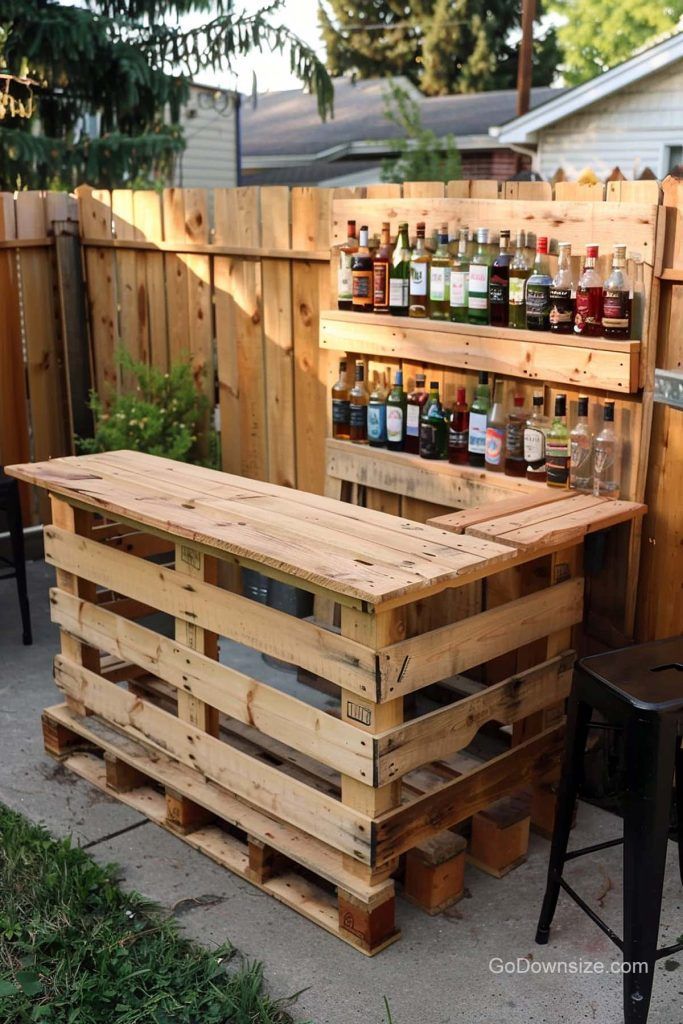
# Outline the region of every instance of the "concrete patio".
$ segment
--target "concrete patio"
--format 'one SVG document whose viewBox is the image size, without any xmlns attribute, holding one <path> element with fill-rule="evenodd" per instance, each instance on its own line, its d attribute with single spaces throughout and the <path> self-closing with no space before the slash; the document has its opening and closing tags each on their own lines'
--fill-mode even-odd
<svg viewBox="0 0 683 1024">
<path fill-rule="evenodd" d="M 501 881 L 467 867 L 468 899 L 433 919 L 399 899 L 397 914 L 403 939 L 371 961 L 123 806 L 68 773 L 42 751 L 40 710 L 61 700 L 51 678 L 51 663 L 58 644 L 57 630 L 49 623 L 48 592 L 54 573 L 40 561 L 28 564 L 35 645 L 23 648 L 14 583 L 0 586 L 0 734 L 2 738 L 0 801 L 48 827 L 57 836 L 70 834 L 100 862 L 118 862 L 125 884 L 177 913 L 188 935 L 209 946 L 229 940 L 248 957 L 263 959 L 271 994 L 282 997 L 304 990 L 292 1010 L 295 1018 L 322 1024 L 379 1024 L 385 1020 L 383 997 L 388 999 L 395 1024 L 571 1024 L 587 1021 L 609 1024 L 621 1022 L 621 976 L 608 973 L 618 954 L 603 934 L 568 899 L 561 899 L 550 944 L 542 949 L 534 944 L 535 924 L 543 888 L 549 846 L 545 840 L 533 836 L 528 861 Z M 618 932 L 621 922 L 620 850 L 610 849 L 573 863 L 569 874 L 572 883 Z M 659 965 L 649 1024 L 683 1024 L 683 954 Z M 660 941 L 672 945 L 683 932 L 683 898 L 674 846 L 671 842 Z M 535 963 L 596 961 L 605 964 L 604 974 L 493 973 L 490 960 L 514 961 L 527 956 Z M 601 810 L 582 804 L 574 840 L 577 846 L 604 840 L 618 834 L 619 820 Z M 273 678 L 273 669 L 235 645 L 223 644 L 222 658 L 261 678 Z M 291 685 L 292 676 L 275 671 L 284 686 Z"/>
</svg>

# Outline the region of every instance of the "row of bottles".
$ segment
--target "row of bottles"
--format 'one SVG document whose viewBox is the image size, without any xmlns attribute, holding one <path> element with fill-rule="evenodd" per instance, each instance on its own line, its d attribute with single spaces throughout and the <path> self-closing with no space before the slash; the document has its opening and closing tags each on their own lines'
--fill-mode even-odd
<svg viewBox="0 0 683 1024">
<path fill-rule="evenodd" d="M 349 388 L 346 360 L 341 360 L 339 379 L 332 389 L 334 438 L 416 454 L 426 459 L 448 459 L 452 464 L 468 465 L 548 484 L 613 497 L 619 497 L 619 444 L 614 428 L 614 401 L 604 401 L 602 430 L 594 437 L 588 425 L 588 397 L 579 396 L 578 419 L 570 433 L 567 423 L 567 395 L 556 395 L 553 418 L 545 416 L 543 393 L 535 392 L 531 411 L 524 409 L 524 395 L 514 394 L 512 407 L 505 408 L 502 381 L 496 382 L 493 402 L 487 374 L 481 371 L 471 404 L 467 404 L 465 387 L 457 388 L 453 410 L 446 410 L 441 401 L 438 382 L 432 381 L 427 392 L 425 374 L 417 374 L 415 390 L 405 394 L 402 370 L 395 371 L 393 386 L 389 387 L 390 369 L 384 381 L 377 381 L 370 394 L 365 385 L 365 362 L 356 360 L 354 386 Z"/>
<path fill-rule="evenodd" d="M 588 245 L 581 274 L 576 282 L 572 271 L 570 242 L 558 243 L 558 267 L 554 277 L 549 272 L 547 236 L 538 236 L 535 263 L 530 266 L 525 249 L 525 233 L 517 232 L 515 253 L 510 250 L 510 230 L 500 230 L 498 255 L 491 255 L 488 228 L 476 230 L 477 248 L 472 253 L 469 229 L 459 229 L 457 253 L 452 256 L 447 225 L 441 225 L 437 248 L 432 254 L 426 247 L 424 221 L 417 224 L 415 248 L 411 247 L 407 223 L 401 223 L 392 248 L 389 222 L 383 223 L 380 243 L 373 255 L 369 250 L 367 226 L 362 226 L 357 241 L 355 221 L 348 221 L 348 242 L 339 249 L 338 304 L 340 309 L 467 323 L 605 337 L 617 340 L 632 337 L 634 288 L 626 272 L 626 245 L 614 245 L 611 272 L 604 282 L 597 270 L 598 245 Z M 642 261 L 636 256 L 636 291 L 639 301 L 638 320 L 642 312 Z"/>
</svg>

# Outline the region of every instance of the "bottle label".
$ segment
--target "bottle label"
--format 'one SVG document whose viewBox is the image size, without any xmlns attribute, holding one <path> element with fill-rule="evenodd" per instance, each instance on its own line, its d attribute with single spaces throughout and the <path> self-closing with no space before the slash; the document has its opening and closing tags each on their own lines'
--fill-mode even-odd
<svg viewBox="0 0 683 1024">
<path fill-rule="evenodd" d="M 545 461 L 546 453 L 546 440 L 544 432 L 541 429 L 532 427 L 525 427 L 523 438 L 524 450 L 524 458 L 527 463 L 541 463 Z"/>
<path fill-rule="evenodd" d="M 522 460 L 524 457 L 524 427 L 523 422 L 519 419 L 510 419 L 506 429 L 506 458 Z"/>
<path fill-rule="evenodd" d="M 509 303 L 512 305 L 523 305 L 525 301 L 525 287 L 526 279 L 522 277 L 511 276 L 509 282 Z"/>
<path fill-rule="evenodd" d="M 351 427 L 366 429 L 367 427 L 367 405 L 350 404 L 350 408 L 349 423 Z"/>
<path fill-rule="evenodd" d="M 598 486 L 600 494 L 616 494 L 620 488 L 616 473 L 616 447 L 612 444 L 606 444 L 596 441 L 594 451 L 594 479 Z"/>
<path fill-rule="evenodd" d="M 420 428 L 420 433 L 419 454 L 424 458 L 430 458 L 437 459 L 441 455 L 439 443 L 440 437 L 439 431 L 436 425 L 426 422 L 422 422 Z"/>
<path fill-rule="evenodd" d="M 407 278 L 396 278 L 390 280 L 390 306 L 402 308 L 409 306 L 409 282 Z"/>
<path fill-rule="evenodd" d="M 572 325 L 574 314 L 572 293 L 570 288 L 551 287 L 549 292 L 550 310 L 550 323 L 557 326 L 562 325 Z"/>
<path fill-rule="evenodd" d="M 411 277 L 410 290 L 410 295 L 427 296 L 427 280 L 428 274 L 427 267 L 427 263 L 411 263 L 410 272 Z"/>
<path fill-rule="evenodd" d="M 378 262 L 374 264 L 373 273 L 373 283 L 374 305 L 380 307 L 386 307 L 389 303 L 389 267 L 387 263 L 382 262 Z"/>
<path fill-rule="evenodd" d="M 383 404 L 373 404 L 368 405 L 367 416 L 367 427 L 368 439 L 377 442 L 384 442 L 386 439 L 386 406 Z"/>
<path fill-rule="evenodd" d="M 447 297 L 447 268 L 443 267 L 436 267 L 432 266 L 430 278 L 430 299 L 434 301 L 444 301 Z"/>
<path fill-rule="evenodd" d="M 487 417 L 485 413 L 470 411 L 468 450 L 473 453 L 484 455 L 486 450 Z"/>
<path fill-rule="evenodd" d="M 546 445 L 546 459 L 547 479 L 548 483 L 559 485 L 566 485 L 569 473 L 569 454 L 568 441 L 560 439 L 548 438 Z"/>
<path fill-rule="evenodd" d="M 346 258 L 346 254 L 342 254 L 338 275 L 338 299 L 344 301 L 348 301 L 352 299 L 352 273 L 350 265 L 350 259 Z"/>
<path fill-rule="evenodd" d="M 469 284 L 470 294 L 473 291 L 487 295 L 488 291 L 489 271 L 488 265 L 484 264 L 471 264 L 469 268 Z"/>
<path fill-rule="evenodd" d="M 408 405 L 406 412 L 406 434 L 413 437 L 419 437 L 420 431 L 420 407 L 417 405 Z"/>
<path fill-rule="evenodd" d="M 354 302 L 365 305 L 372 305 L 372 271 L 368 270 L 361 270 L 352 272 L 352 293 Z"/>
<path fill-rule="evenodd" d="M 347 425 L 349 423 L 350 413 L 350 402 L 347 400 L 337 399 L 333 399 L 332 408 L 332 418 L 334 423 Z"/>
<path fill-rule="evenodd" d="M 395 443 L 400 443 L 403 439 L 404 416 L 402 407 L 398 405 L 387 405 L 386 410 L 386 428 L 388 441 Z"/>
<path fill-rule="evenodd" d="M 508 301 L 508 289 L 507 284 L 499 283 L 492 281 L 489 290 L 489 298 L 492 305 L 506 305 Z"/>
<path fill-rule="evenodd" d="M 535 321 L 546 319 L 549 313 L 549 286 L 527 283 L 526 298 L 527 317 Z"/>
<path fill-rule="evenodd" d="M 468 303 L 468 271 L 452 270 L 450 277 L 450 307 L 466 307 Z"/>
<path fill-rule="evenodd" d="M 487 464 L 499 466 L 502 462 L 504 448 L 505 432 L 504 428 L 492 425 L 488 425 L 486 433 L 485 448 L 485 460 Z"/>
<path fill-rule="evenodd" d="M 603 327 L 612 329 L 627 330 L 630 326 L 630 299 L 628 291 L 619 289 L 606 288 L 603 293 L 603 304 L 602 323 Z"/>
<path fill-rule="evenodd" d="M 589 488 L 591 479 L 591 449 L 590 438 L 584 435 L 578 439 L 571 439 L 570 466 L 571 486 L 581 488 Z"/>
<path fill-rule="evenodd" d="M 467 450 L 469 436 L 468 431 L 455 431 L 451 429 L 449 431 L 448 441 L 449 449 L 454 449 Z"/>
<path fill-rule="evenodd" d="M 576 293 L 575 328 L 579 334 L 589 327 L 599 327 L 602 301 L 602 291 L 601 287 L 589 288 L 583 288 L 579 286 Z"/>
</svg>

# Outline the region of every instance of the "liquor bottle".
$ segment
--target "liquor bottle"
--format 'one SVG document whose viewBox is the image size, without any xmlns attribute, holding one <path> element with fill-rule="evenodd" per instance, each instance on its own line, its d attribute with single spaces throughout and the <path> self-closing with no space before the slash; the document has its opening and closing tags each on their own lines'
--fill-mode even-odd
<svg viewBox="0 0 683 1024">
<path fill-rule="evenodd" d="M 615 244 L 613 254 L 611 271 L 604 283 L 602 301 L 602 328 L 605 338 L 628 340 L 631 336 L 633 289 L 630 281 L 626 273 L 626 244 Z"/>
<path fill-rule="evenodd" d="M 508 412 L 506 430 L 504 471 L 507 476 L 522 477 L 526 474 L 526 465 L 524 457 L 524 430 L 527 417 L 524 410 L 524 395 L 516 394 L 513 400 L 513 409 Z"/>
<path fill-rule="evenodd" d="M 547 471 L 547 486 L 567 488 L 569 479 L 570 441 L 566 415 L 566 394 L 558 394 L 555 400 L 555 415 L 547 436 L 546 445 Z"/>
<path fill-rule="evenodd" d="M 387 441 L 386 418 L 386 401 L 387 395 L 382 378 L 378 374 L 374 387 L 368 399 L 367 416 L 367 434 L 370 447 L 385 447 Z"/>
<path fill-rule="evenodd" d="M 588 396 L 579 395 L 578 402 L 578 416 L 577 421 L 570 434 L 570 460 L 569 485 L 571 489 L 589 493 L 592 489 L 592 473 L 591 469 L 592 449 L 592 434 L 589 427 L 588 418 Z"/>
<path fill-rule="evenodd" d="M 532 411 L 524 430 L 524 457 L 526 465 L 526 479 L 538 482 L 546 482 L 546 436 L 550 426 L 550 420 L 545 416 L 543 411 L 544 401 L 543 394 L 536 392 L 533 397 Z"/>
<path fill-rule="evenodd" d="M 404 450 L 413 454 L 419 454 L 420 421 L 422 409 L 429 396 L 425 389 L 426 374 L 416 374 L 415 389 L 407 395 L 406 418 L 406 425 Z"/>
<path fill-rule="evenodd" d="M 524 329 L 526 325 L 526 309 L 525 294 L 526 284 L 531 272 L 530 265 L 525 252 L 525 235 L 524 231 L 518 231 L 516 238 L 516 249 L 509 270 L 509 315 L 508 324 L 510 328 Z"/>
<path fill-rule="evenodd" d="M 489 278 L 491 262 L 491 257 L 487 250 L 489 239 L 489 231 L 485 228 L 477 228 L 477 235 L 478 249 L 470 261 L 468 281 L 469 290 L 468 299 L 468 321 L 474 324 L 487 325 L 489 321 Z"/>
<path fill-rule="evenodd" d="M 642 255 L 637 252 L 631 252 L 630 257 L 633 262 L 634 268 L 634 275 L 631 330 L 633 339 L 642 338 L 644 316 L 645 300 L 644 277 L 644 267 Z"/>
<path fill-rule="evenodd" d="M 437 249 L 432 257 L 430 269 L 429 301 L 429 314 L 432 319 L 439 320 L 448 320 L 450 307 L 450 281 L 451 259 L 448 249 L 448 228 L 446 224 L 442 224 L 439 232 Z"/>
<path fill-rule="evenodd" d="M 357 443 L 367 444 L 367 420 L 368 394 L 365 384 L 365 367 L 362 360 L 357 360 L 355 366 L 355 384 L 349 393 L 350 409 L 350 440 Z"/>
<path fill-rule="evenodd" d="M 503 381 L 497 381 L 494 390 L 494 401 L 487 418 L 485 457 L 485 469 L 496 472 L 503 472 L 505 463 L 505 447 L 507 420 L 504 409 L 503 400 Z"/>
<path fill-rule="evenodd" d="M 424 318 L 428 316 L 429 271 L 431 259 L 431 254 L 425 249 L 425 223 L 420 221 L 417 225 L 417 237 L 416 246 L 412 253 L 410 265 L 410 288 L 409 317 Z"/>
<path fill-rule="evenodd" d="M 469 264 L 468 249 L 468 228 L 462 228 L 459 232 L 458 249 L 452 263 L 450 275 L 450 303 L 449 318 L 451 322 L 468 322 L 468 294 L 469 290 L 468 281 Z"/>
<path fill-rule="evenodd" d="M 340 360 L 339 367 L 339 378 L 332 389 L 332 434 L 334 438 L 348 440 L 350 436 L 349 427 L 350 406 L 349 401 L 349 392 L 346 360 Z"/>
<path fill-rule="evenodd" d="M 448 440 L 448 462 L 455 464 L 467 464 L 468 458 L 469 411 L 466 399 L 466 391 L 463 386 L 456 389 L 456 401 L 450 417 Z"/>
<path fill-rule="evenodd" d="M 343 310 L 351 310 L 353 297 L 351 261 L 353 254 L 358 250 L 358 241 L 356 235 L 356 220 L 348 220 L 347 225 L 347 242 L 339 248 L 338 281 L 338 309 Z"/>
<path fill-rule="evenodd" d="M 490 319 L 491 326 L 507 327 L 509 322 L 509 272 L 512 255 L 509 250 L 510 236 L 510 231 L 506 229 L 500 231 L 499 252 L 493 262 L 489 287 Z"/>
<path fill-rule="evenodd" d="M 420 420 L 420 431 L 419 454 L 423 459 L 446 459 L 448 446 L 448 424 L 439 394 L 438 383 L 433 381 L 430 385 L 429 396 L 423 408 Z"/>
<path fill-rule="evenodd" d="M 527 281 L 525 297 L 526 305 L 526 325 L 528 330 L 548 330 L 550 322 L 550 289 L 552 282 L 549 272 L 548 257 L 548 238 L 540 235 L 537 239 L 536 256 L 533 269 Z"/>
<path fill-rule="evenodd" d="M 404 447 L 406 416 L 406 394 L 403 387 L 403 372 L 399 369 L 395 374 L 394 385 L 389 393 L 386 403 L 387 443 L 387 448 L 396 451 L 401 451 Z"/>
<path fill-rule="evenodd" d="M 479 380 L 470 409 L 468 443 L 468 463 L 473 466 L 483 467 L 485 462 L 487 418 L 490 405 L 490 391 L 488 383 L 488 376 L 486 372 L 479 372 Z"/>
<path fill-rule="evenodd" d="M 603 427 L 599 434 L 595 437 L 593 445 L 593 495 L 614 498 L 618 498 L 620 492 L 619 441 L 614 428 L 614 401 L 610 400 L 605 402 L 603 409 Z"/>
<path fill-rule="evenodd" d="M 572 279 L 571 258 L 571 243 L 561 242 L 558 245 L 558 268 L 550 288 L 550 331 L 557 333 L 571 333 L 573 329 L 574 319 L 575 287 Z"/>
<path fill-rule="evenodd" d="M 398 316 L 407 316 L 409 307 L 410 266 L 411 252 L 407 223 L 400 223 L 398 234 L 391 260 L 390 271 L 390 314 Z"/>
<path fill-rule="evenodd" d="M 352 287 L 352 309 L 357 312 L 373 312 L 373 263 L 368 246 L 368 226 L 361 226 L 359 248 L 351 257 Z"/>
<path fill-rule="evenodd" d="M 590 336 L 599 336 L 602 331 L 601 319 L 602 299 L 602 279 L 596 268 L 596 262 L 598 255 L 598 245 L 587 245 L 583 271 L 577 284 L 574 324 L 574 333 Z"/>
<path fill-rule="evenodd" d="M 388 314 L 390 302 L 390 273 L 391 253 L 390 226 L 389 222 L 383 222 L 382 227 L 380 245 L 373 259 L 373 300 L 374 312 Z"/>
</svg>

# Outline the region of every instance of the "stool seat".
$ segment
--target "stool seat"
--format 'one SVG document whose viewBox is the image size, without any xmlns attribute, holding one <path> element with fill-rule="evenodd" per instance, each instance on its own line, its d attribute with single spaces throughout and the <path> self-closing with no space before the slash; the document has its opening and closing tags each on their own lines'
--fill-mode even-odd
<svg viewBox="0 0 683 1024">
<path fill-rule="evenodd" d="M 579 662 L 579 668 L 639 709 L 661 713 L 675 713 L 683 711 L 683 637 L 673 637 L 634 647 L 630 647 L 585 658 Z"/>
</svg>

